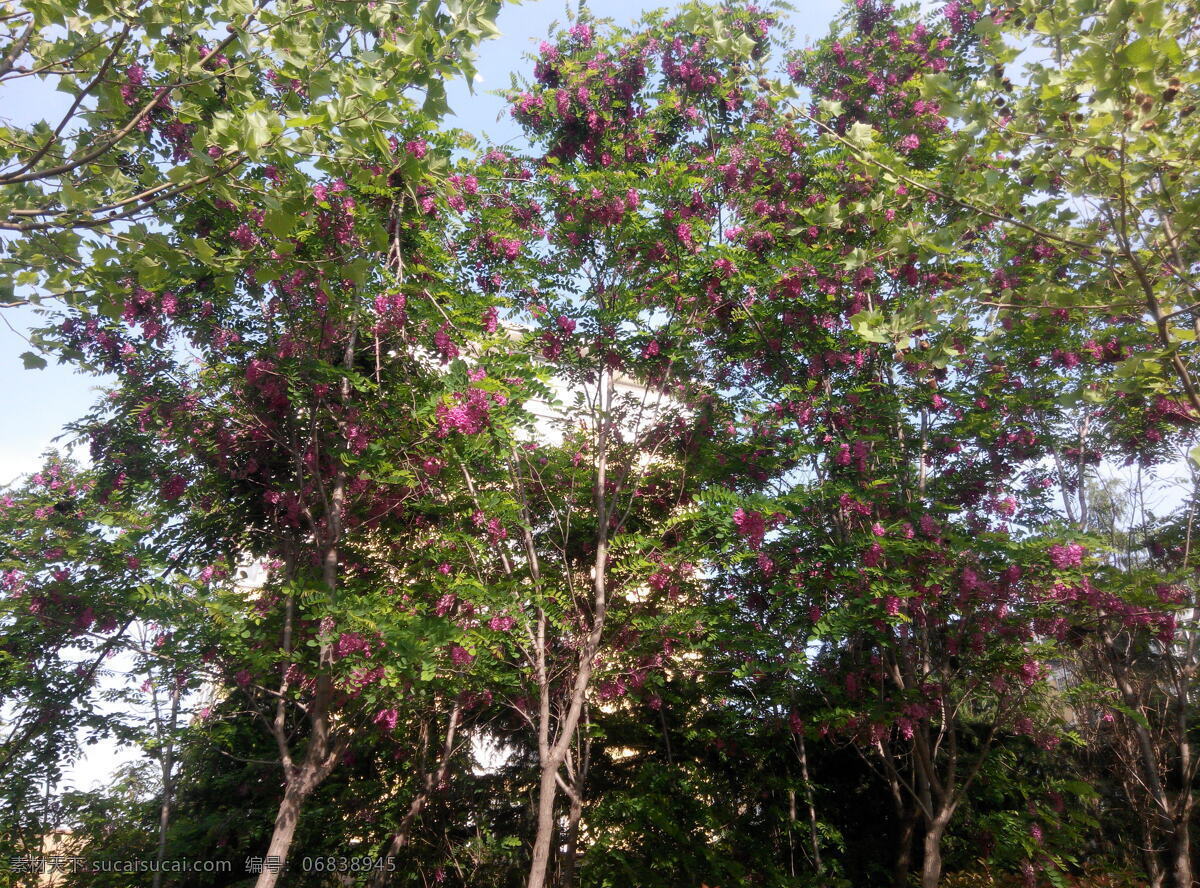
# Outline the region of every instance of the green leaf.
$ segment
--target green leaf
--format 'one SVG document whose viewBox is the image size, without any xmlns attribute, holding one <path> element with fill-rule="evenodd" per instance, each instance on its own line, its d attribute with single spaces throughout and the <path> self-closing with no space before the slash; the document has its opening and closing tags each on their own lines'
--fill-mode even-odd
<svg viewBox="0 0 1200 888">
<path fill-rule="evenodd" d="M 426 98 L 422 106 L 422 113 L 433 118 L 441 118 L 449 112 L 449 108 L 444 83 L 440 80 L 430 80 L 426 88 Z"/>
<path fill-rule="evenodd" d="M 886 343 L 889 338 L 882 329 L 883 319 L 881 314 L 877 311 L 872 310 L 860 312 L 850 318 L 851 327 L 858 336 L 868 342 L 879 343 Z"/>
<path fill-rule="evenodd" d="M 1150 37 L 1142 37 L 1127 46 L 1118 54 L 1122 63 L 1129 65 L 1140 71 L 1149 71 L 1154 69 L 1157 55 L 1154 45 Z"/>
<path fill-rule="evenodd" d="M 270 232 L 278 238 L 286 238 L 292 233 L 296 220 L 294 215 L 284 210 L 280 209 L 267 212 L 264 217 L 264 225 Z"/>
<path fill-rule="evenodd" d="M 198 258 L 207 265 L 212 265 L 216 255 L 215 251 L 205 238 L 201 237 L 193 238 L 193 248 Z"/>
<path fill-rule="evenodd" d="M 870 147 L 874 142 L 876 135 L 876 130 L 867 123 L 857 122 L 850 127 L 846 137 L 849 142 L 857 147 L 863 148 Z"/>
</svg>

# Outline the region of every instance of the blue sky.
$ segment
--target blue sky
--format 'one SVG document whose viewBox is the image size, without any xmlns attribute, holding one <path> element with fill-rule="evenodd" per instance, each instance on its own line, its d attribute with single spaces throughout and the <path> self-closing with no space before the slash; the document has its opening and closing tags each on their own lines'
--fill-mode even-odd
<svg viewBox="0 0 1200 888">
<path fill-rule="evenodd" d="M 42 371 L 25 371 L 18 356 L 29 348 L 22 336 L 37 318 L 28 310 L 0 309 L 0 418 L 0 486 L 38 467 L 40 455 L 66 423 L 82 416 L 94 401 L 96 380 L 53 365 Z M 528 74 L 531 66 L 524 54 L 534 51 L 553 21 L 566 22 L 565 0 L 527 0 L 521 4 L 503 6 L 497 23 L 503 35 L 481 46 L 477 63 L 481 77 L 472 96 L 463 80 L 447 85 L 453 116 L 448 122 L 500 144 L 519 138 L 517 129 L 507 116 L 502 100 L 490 92 L 509 87 L 511 72 Z M 31 78 L 23 78 L 0 90 L 0 118 L 19 125 L 66 110 L 68 98 Z M 836 0 L 800 2 L 788 17 L 802 46 L 825 33 L 829 22 L 842 5 Z M 645 11 L 670 4 L 621 0 L 614 2 L 593 2 L 590 7 L 595 15 L 611 18 L 622 24 L 634 21 Z"/>
</svg>

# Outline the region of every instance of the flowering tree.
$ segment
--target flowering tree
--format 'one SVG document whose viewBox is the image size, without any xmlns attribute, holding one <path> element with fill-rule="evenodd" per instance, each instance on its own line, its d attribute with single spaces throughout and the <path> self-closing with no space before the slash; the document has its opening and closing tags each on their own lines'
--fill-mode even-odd
<svg viewBox="0 0 1200 888">
<path fill-rule="evenodd" d="M 115 503 L 98 494 L 99 477 L 54 454 L 26 483 L 0 495 L 0 518 L 3 522 L 2 581 L 5 594 L 2 616 L 4 736 L 0 751 L 8 775 L 3 800 L 5 851 L 10 857 L 40 853 L 43 836 L 60 825 L 50 789 L 57 783 L 66 764 L 82 752 L 82 743 L 142 736 L 133 719 L 115 719 L 101 707 L 112 656 L 142 660 L 168 675 L 174 701 L 202 681 L 202 674 L 183 671 L 207 636 L 195 605 L 175 595 L 183 552 L 172 552 L 173 540 L 160 526 L 167 514 L 143 497 Z"/>
<path fill-rule="evenodd" d="M 118 502 L 137 484 L 150 485 L 177 514 L 179 540 L 204 540 L 225 556 L 217 564 L 194 565 L 192 579 L 223 639 L 211 655 L 230 683 L 242 686 L 276 741 L 286 788 L 267 855 L 285 860 L 303 803 L 340 760 L 356 731 L 395 729 L 406 686 L 457 672 L 470 660 L 460 637 L 467 627 L 442 605 L 447 539 L 427 516 L 466 507 L 455 488 L 438 480 L 453 423 L 502 423 L 502 408 L 485 418 L 479 411 L 504 403 L 503 386 L 485 394 L 460 363 L 444 370 L 436 356 L 452 352 L 447 309 L 481 327 L 482 307 L 442 304 L 443 292 L 424 264 L 439 261 L 438 207 L 429 186 L 417 184 L 432 151 L 444 157 L 449 144 L 431 145 L 418 118 L 384 145 L 377 161 L 348 164 L 343 177 L 312 183 L 297 197 L 299 173 L 262 165 L 227 194 L 181 210 L 181 237 L 203 236 L 213 251 L 204 264 L 176 263 L 165 280 L 126 277 L 119 321 L 79 308 L 55 332 L 57 346 L 116 376 L 119 386 L 80 428 L 92 439 L 93 457 L 104 470 L 106 495 Z M 266 570 L 257 593 L 235 577 L 236 563 L 261 558 Z M 423 696 L 445 707 L 454 733 L 454 693 Z M 271 885 L 279 873 L 267 870 L 260 884 Z"/>
<path fill-rule="evenodd" d="M 1045 545 L 1022 538 L 1024 528 L 1050 508 L 1039 466 L 1051 438 L 1024 430 L 1045 418 L 1045 405 L 988 346 L 995 319 L 963 309 L 953 295 L 991 259 L 985 252 L 960 265 L 910 238 L 911 230 L 934 231 L 956 208 L 861 157 L 869 145 L 915 171 L 939 168 L 950 138 L 941 109 L 918 92 L 923 75 L 959 71 L 953 32 L 894 15 L 889 7 L 862 2 L 819 48 L 793 56 L 789 74 L 811 92 L 812 104 L 796 126 L 775 131 L 770 171 L 737 195 L 736 284 L 754 289 L 718 328 L 731 373 L 756 374 L 745 435 L 758 447 L 761 486 L 775 496 L 756 509 L 734 513 L 746 620 L 762 627 L 780 619 L 762 646 L 773 668 L 820 675 L 828 708 L 814 729 L 797 719 L 794 730 L 843 737 L 874 756 L 893 792 L 900 822 L 896 880 L 906 879 L 915 828 L 922 825 L 921 882 L 932 887 L 942 878 L 942 839 L 1001 732 L 1033 733 L 1050 743 L 1039 703 L 1046 693 L 1044 661 L 1067 629 L 1048 586 Z"/>
<path fill-rule="evenodd" d="M 514 641 L 527 670 L 526 693 L 515 702 L 536 734 L 539 763 L 537 825 L 528 885 L 541 887 L 550 878 L 559 792 L 569 800 L 560 880 L 572 883 L 596 719 L 628 694 L 647 699 L 653 710 L 663 703 L 651 688 L 696 625 L 709 528 L 693 505 L 706 487 L 739 470 L 721 465 L 725 446 L 710 433 L 731 417 L 719 380 L 711 375 L 704 321 L 733 270 L 722 245 L 723 178 L 715 176 L 713 152 L 726 153 L 767 115 L 746 96 L 768 47 L 769 14 L 753 9 L 690 7 L 672 19 L 656 14 L 632 31 L 609 30 L 584 17 L 540 47 L 533 81 L 509 96 L 513 113 L 540 152 L 527 160 L 491 150 L 478 173 L 459 178 L 458 206 L 467 217 L 465 254 L 471 258 L 472 285 L 503 294 L 533 356 L 565 394 L 562 420 L 539 429 L 512 450 L 510 511 L 523 527 L 518 547 L 493 570 L 522 578 L 510 611 L 518 622 Z"/>
<path fill-rule="evenodd" d="M 435 220 L 434 186 L 448 146 L 429 151 L 426 124 L 445 110 L 442 76 L 472 71 L 470 50 L 490 32 L 498 3 L 330 5 L 263 4 L 227 9 L 157 6 L 154 17 L 115 7 L 71 19 L 64 39 L 67 7 L 39 4 L 3 17 L 11 36 L 0 77 L 49 76 L 74 98 L 61 122 L 8 131 L 0 187 L 10 269 L 30 299 L 55 294 L 69 307 L 60 324 L 34 337 L 41 346 L 118 378 L 110 398 L 84 424 L 107 501 L 129 505 L 152 488 L 170 515 L 174 553 L 190 567 L 187 594 L 212 609 L 212 626 L 224 633 L 205 658 L 258 705 L 280 753 L 285 791 L 268 855 L 285 859 L 303 802 L 340 759 L 352 730 L 396 728 L 395 699 L 410 676 L 432 680 L 431 664 L 444 655 L 461 667 L 452 626 L 418 600 L 398 608 L 390 596 L 407 574 L 390 561 L 400 526 L 420 528 L 424 520 L 409 504 L 439 496 L 435 399 L 443 389 L 443 373 L 421 353 L 432 314 L 444 315 L 428 272 L 411 273 L 408 265 L 428 261 L 426 220 Z M 263 590 L 251 609 L 234 567 L 248 559 L 266 559 Z M 387 410 L 378 395 L 397 381 L 418 410 Z M 387 672 L 373 660 L 388 643 L 404 651 Z M 420 112 L 405 95 L 415 87 L 427 93 Z M 367 599 L 392 619 L 379 627 Z M 353 714 L 339 715 L 345 698 L 360 700 Z M 314 180 L 313 165 L 331 172 Z"/>
<path fill-rule="evenodd" d="M 1114 515 L 1101 498 L 1101 516 L 1094 516 L 1088 476 L 1105 456 L 1135 462 L 1146 470 L 1192 445 L 1198 406 L 1191 349 L 1194 338 L 1194 246 L 1184 233 L 1195 194 L 1190 178 L 1195 106 L 1196 28 L 1190 3 L 1146 7 L 1115 18 L 1092 6 L 947 7 L 948 24 L 966 40 L 983 76 L 968 82 L 949 73 L 925 80 L 924 93 L 961 121 L 953 153 L 964 162 L 913 182 L 943 194 L 963 210 L 960 226 L 947 229 L 950 239 L 986 218 L 1003 260 L 988 291 L 968 298 L 993 303 L 1024 361 L 1037 362 L 1067 380 L 1074 414 L 1056 451 L 1067 519 L 1073 531 L 1099 530 Z M 1124 512 L 1134 529 L 1121 548 L 1101 556 L 1109 568 L 1089 572 L 1091 585 L 1072 583 L 1065 605 L 1079 609 L 1091 641 L 1087 672 L 1106 676 L 1093 701 L 1097 715 L 1111 702 L 1105 723 L 1126 735 L 1132 808 L 1146 812 L 1141 824 L 1148 846 L 1166 845 L 1161 862 L 1148 852 L 1147 874 L 1152 880 L 1191 885 L 1192 751 L 1181 728 L 1169 729 L 1156 713 L 1167 710 L 1186 723 L 1194 692 L 1192 587 L 1188 577 L 1190 498 L 1158 526 L 1139 509 Z M 1046 316 L 1068 322 L 1057 343 Z M 1108 533 L 1094 546 L 1098 553 L 1117 542 Z"/>
</svg>

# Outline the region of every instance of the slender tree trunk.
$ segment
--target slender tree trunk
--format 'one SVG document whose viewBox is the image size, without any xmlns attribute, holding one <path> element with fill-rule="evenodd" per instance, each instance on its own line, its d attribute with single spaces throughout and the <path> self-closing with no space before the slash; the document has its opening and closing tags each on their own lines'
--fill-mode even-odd
<svg viewBox="0 0 1200 888">
<path fill-rule="evenodd" d="M 316 688 L 308 710 L 311 732 L 302 762 L 298 766 L 293 763 L 288 747 L 289 743 L 284 716 L 284 701 L 281 695 L 272 729 L 279 747 L 285 776 L 285 793 L 278 810 L 274 829 L 265 859 L 266 865 L 255 884 L 255 888 L 274 888 L 285 868 L 303 804 L 316 787 L 329 775 L 340 756 L 345 739 L 334 740 L 330 723 L 330 705 L 333 695 L 333 682 L 328 670 L 332 664 L 332 646 L 327 639 L 321 639 L 319 661 L 322 672 L 317 676 Z M 327 547 L 323 560 L 323 577 L 331 592 L 336 589 L 338 558 L 337 546 L 335 542 Z M 340 534 L 340 510 L 344 487 L 344 472 L 339 471 L 333 495 L 334 506 L 338 511 L 338 517 L 330 517 L 331 533 L 335 541 Z M 287 686 L 286 671 L 283 688 Z"/>
<path fill-rule="evenodd" d="M 1143 849 L 1142 855 L 1147 875 L 1149 888 L 1164 888 L 1166 881 L 1166 876 L 1161 864 L 1159 856 L 1152 844 L 1152 836 L 1147 835 L 1147 847 Z"/>
<path fill-rule="evenodd" d="M 1156 842 L 1157 834 L 1154 827 L 1156 819 L 1152 814 L 1142 809 L 1148 802 L 1136 780 L 1136 769 L 1127 763 L 1118 759 L 1117 771 L 1121 774 L 1121 783 L 1124 794 L 1134 812 L 1134 816 L 1141 833 L 1141 842 L 1138 851 L 1141 863 L 1146 875 L 1148 888 L 1166 888 L 1166 871 L 1163 866 L 1163 856 Z M 1133 855 L 1128 855 L 1128 862 L 1133 864 Z M 1122 738 L 1126 744 L 1130 742 L 1128 738 Z M 1136 756 L 1136 750 L 1129 753 Z"/>
<path fill-rule="evenodd" d="M 1171 840 L 1172 869 L 1174 888 L 1193 888 L 1195 883 L 1193 874 L 1190 841 L 1190 816 L 1181 816 L 1175 827 Z"/>
<path fill-rule="evenodd" d="M 163 785 L 160 812 L 158 843 L 156 856 L 157 866 L 152 878 L 152 888 L 160 888 L 162 881 L 162 869 L 166 854 L 167 838 L 173 799 L 173 741 L 177 725 L 180 697 L 178 683 L 172 675 L 172 687 L 170 695 L 170 707 L 167 728 L 163 730 L 158 712 L 157 695 L 152 686 L 156 722 L 160 744 L 160 765 Z"/>
<path fill-rule="evenodd" d="M 602 366 L 599 373 L 596 464 L 593 491 L 597 525 L 592 573 L 592 609 L 590 630 L 580 646 L 574 680 L 563 716 L 557 725 L 556 742 L 549 744 L 549 684 L 545 667 L 544 617 L 539 618 L 538 678 L 540 695 L 539 736 L 540 775 L 537 811 L 537 827 L 527 888 L 545 888 L 548 866 L 556 833 L 554 816 L 558 776 L 583 713 L 591 677 L 603 635 L 608 604 L 607 585 L 607 568 L 609 537 L 609 520 L 607 476 L 613 381 L 611 371 Z"/>
<path fill-rule="evenodd" d="M 539 788 L 537 812 L 537 827 L 527 888 L 544 888 L 551 850 L 551 846 L 555 832 L 554 813 L 557 789 L 556 784 L 556 776 L 562 760 L 549 759 L 542 762 Z"/>
<path fill-rule="evenodd" d="M 323 636 L 318 651 L 319 672 L 313 697 L 308 709 L 311 733 L 302 763 L 295 767 L 289 750 L 284 715 L 284 696 L 281 692 L 272 730 L 279 748 L 285 776 L 285 794 L 278 811 L 273 833 L 266 857 L 272 865 L 264 867 L 254 888 L 274 888 L 286 865 L 303 802 L 334 768 L 348 739 L 344 736 L 335 739 L 330 722 L 330 710 L 334 689 L 331 673 L 334 659 L 332 642 Z M 337 595 L 347 479 L 346 467 L 339 465 L 335 472 L 325 517 L 326 527 L 322 542 L 321 564 L 323 581 L 331 597 Z M 351 330 L 344 353 L 343 365 L 347 370 L 353 367 L 357 337 L 357 328 Z M 285 651 L 290 651 L 294 600 L 289 598 L 285 627 Z M 343 375 L 338 394 L 343 405 L 349 404 L 351 388 L 349 377 Z M 287 674 L 285 670 L 281 690 L 287 690 Z"/>
<path fill-rule="evenodd" d="M 331 772 L 345 747 L 345 737 L 335 740 L 331 734 L 329 722 L 329 706 L 333 690 L 332 679 L 326 674 L 318 678 L 317 687 L 309 710 L 312 731 L 302 763 L 298 766 L 292 764 L 290 758 L 285 758 L 285 792 L 278 811 L 266 858 L 275 858 L 270 867 L 265 867 L 255 884 L 255 888 L 274 888 L 285 868 L 303 803 Z M 278 871 L 274 871 L 274 864 L 278 864 Z M 285 737 L 281 746 L 287 742 Z"/>
<path fill-rule="evenodd" d="M 571 779 L 570 787 L 571 791 L 567 825 L 565 854 L 560 873 L 560 888 L 573 888 L 575 882 L 582 809 L 587 777 L 590 766 L 590 752 L 591 738 L 586 736 L 581 739 L 577 757 L 573 755 L 566 760 L 568 773 Z M 585 729 L 590 720 L 590 713 L 585 710 L 583 721 Z"/>
<path fill-rule="evenodd" d="M 789 860 L 789 873 L 794 879 L 796 875 L 795 858 L 795 839 L 796 825 L 798 820 L 796 798 L 796 791 L 790 787 L 787 791 L 788 801 L 788 827 L 787 831 Z"/>
<path fill-rule="evenodd" d="M 1192 878 L 1189 847 L 1178 848 L 1175 838 L 1181 825 L 1187 833 L 1187 816 L 1176 819 L 1172 815 L 1173 805 L 1167 790 L 1159 777 L 1159 758 L 1153 737 L 1144 724 L 1131 717 L 1128 721 L 1142 771 L 1142 783 L 1149 797 L 1150 813 L 1170 839 L 1170 862 L 1166 868 L 1171 871 L 1173 884 L 1187 888 L 1192 888 Z M 1120 653 L 1113 638 L 1106 633 L 1104 637 L 1105 651 L 1115 682 L 1125 704 L 1131 711 L 1142 712 L 1142 705 L 1120 662 Z M 1150 824 L 1146 824 L 1146 832 L 1151 834 Z M 1187 880 L 1180 882 L 1181 876 Z"/>
<path fill-rule="evenodd" d="M 1190 840 L 1190 827 L 1194 803 L 1193 786 L 1195 775 L 1194 751 L 1188 738 L 1191 709 L 1187 689 L 1189 682 L 1180 687 L 1173 702 L 1177 717 L 1176 729 L 1178 733 L 1176 764 L 1178 787 L 1174 800 L 1175 824 L 1171 840 L 1172 869 L 1176 888 L 1193 888 L 1195 881 L 1192 862 L 1192 852 Z"/>
<path fill-rule="evenodd" d="M 442 752 L 437 768 L 426 773 L 421 786 L 414 797 L 405 815 L 393 835 L 385 856 L 393 857 L 409 844 L 413 825 L 429 798 L 445 778 L 453 751 L 455 737 L 461 713 L 461 706 L 456 703 L 451 711 Z M 383 888 L 387 883 L 390 873 L 385 869 L 377 869 L 371 881 L 371 888 Z"/>
<path fill-rule="evenodd" d="M 900 828 L 893 872 L 893 883 L 896 888 L 903 888 L 907 885 L 913 862 L 913 844 L 921 814 L 921 803 L 911 795 L 911 788 L 906 788 L 902 783 L 895 763 L 884 744 L 879 743 L 877 749 L 884 764 L 897 818 Z M 922 799 L 928 798 L 928 789 L 923 785 Z"/>
<path fill-rule="evenodd" d="M 824 871 L 820 852 L 820 845 L 818 825 L 813 791 L 808 768 L 806 746 L 802 730 L 796 734 L 797 748 L 809 824 L 810 841 L 815 870 L 819 875 Z"/>
<path fill-rule="evenodd" d="M 564 858 L 561 870 L 560 888 L 573 888 L 577 861 L 579 831 L 582 812 L 582 798 L 581 793 L 582 787 L 577 785 L 573 788 L 577 794 L 570 799 Z"/>
<path fill-rule="evenodd" d="M 303 804 L 315 787 L 308 769 L 302 766 L 302 772 L 293 779 L 287 781 L 284 797 L 279 807 L 271 840 L 266 855 L 269 865 L 265 866 L 255 884 L 255 888 L 275 888 L 286 863 L 294 837 Z"/>
</svg>

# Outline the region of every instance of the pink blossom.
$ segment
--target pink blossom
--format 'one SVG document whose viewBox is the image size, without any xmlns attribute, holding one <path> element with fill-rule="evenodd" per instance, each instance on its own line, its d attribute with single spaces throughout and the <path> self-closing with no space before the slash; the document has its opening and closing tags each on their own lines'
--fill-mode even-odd
<svg viewBox="0 0 1200 888">
<path fill-rule="evenodd" d="M 1027 687 L 1032 687 L 1041 674 L 1041 667 L 1039 663 L 1035 661 L 1027 661 L 1020 667 L 1021 681 Z"/>
<path fill-rule="evenodd" d="M 489 424 L 491 403 L 486 392 L 477 388 L 471 388 L 465 393 L 454 393 L 451 404 L 444 402 L 438 405 L 435 412 L 438 425 L 438 437 L 446 437 L 453 432 L 471 435 L 480 433 Z"/>
<path fill-rule="evenodd" d="M 443 324 L 436 332 L 433 340 L 434 346 L 441 356 L 443 362 L 447 362 L 457 357 L 460 351 L 449 335 L 447 325 Z"/>
<path fill-rule="evenodd" d="M 394 731 L 398 721 L 398 712 L 394 709 L 386 709 L 378 712 L 372 721 L 388 732 Z"/>
<path fill-rule="evenodd" d="M 756 550 L 761 547 L 765 534 L 765 522 L 762 514 L 755 511 L 747 511 L 738 507 L 733 514 L 733 520 L 737 533 L 748 541 L 751 549 Z"/>
<path fill-rule="evenodd" d="M 257 237 L 250 229 L 247 224 L 243 223 L 230 233 L 230 239 L 241 248 L 245 250 L 251 249 L 260 242 Z"/>
<path fill-rule="evenodd" d="M 495 307 L 489 307 L 485 313 L 483 319 L 483 323 L 486 333 L 495 333 L 498 328 L 498 314 Z"/>
<path fill-rule="evenodd" d="M 514 260 L 519 256 L 522 245 L 522 243 L 519 239 L 511 238 L 503 238 L 498 241 L 498 245 L 504 257 L 508 260 Z"/>
<path fill-rule="evenodd" d="M 867 550 L 863 553 L 862 560 L 864 565 L 868 567 L 875 567 L 879 564 L 883 554 L 883 549 L 877 542 L 873 542 Z"/>
<path fill-rule="evenodd" d="M 508 536 L 507 531 L 503 526 L 502 522 L 497 518 L 488 519 L 487 526 L 490 542 L 495 545 Z"/>
<path fill-rule="evenodd" d="M 1051 562 L 1056 569 L 1065 569 L 1081 566 L 1083 556 L 1085 552 L 1084 547 L 1075 543 L 1069 543 L 1065 545 L 1051 545 L 1048 550 Z"/>
<path fill-rule="evenodd" d="M 171 501 L 178 500 L 183 494 L 187 486 L 186 480 L 181 475 L 172 475 L 163 485 L 160 490 L 160 494 L 166 500 Z"/>
<path fill-rule="evenodd" d="M 349 632 L 339 636 L 336 645 L 336 653 L 339 658 L 344 658 L 356 653 L 363 653 L 367 656 L 371 655 L 372 651 L 367 641 L 359 633 Z"/>
<path fill-rule="evenodd" d="M 126 69 L 126 82 L 120 86 L 121 99 L 128 105 L 134 105 L 138 100 L 138 88 L 144 85 L 145 76 L 145 69 L 141 66 L 135 64 Z"/>
</svg>

